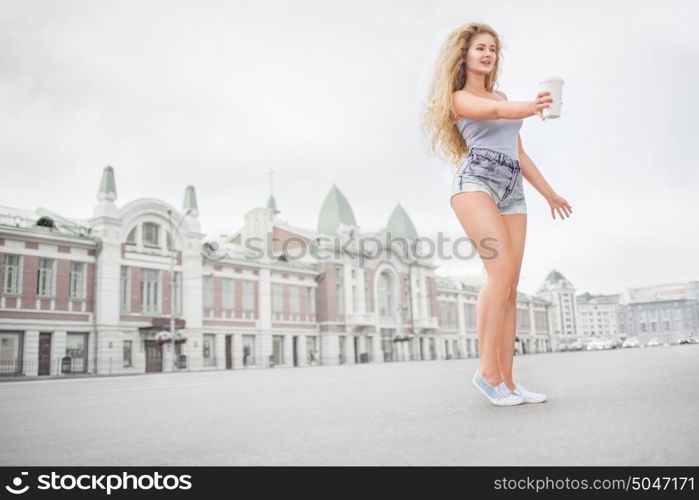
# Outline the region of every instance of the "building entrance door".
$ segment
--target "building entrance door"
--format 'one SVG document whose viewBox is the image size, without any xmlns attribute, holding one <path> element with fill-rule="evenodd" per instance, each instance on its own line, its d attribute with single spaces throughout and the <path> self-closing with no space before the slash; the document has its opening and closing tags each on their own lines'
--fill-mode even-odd
<svg viewBox="0 0 699 500">
<path fill-rule="evenodd" d="M 162 346 L 158 344 L 155 340 L 145 340 L 146 362 L 146 372 L 163 372 L 163 359 Z"/>
<path fill-rule="evenodd" d="M 51 351 L 51 333 L 40 333 L 39 338 L 39 350 L 38 354 L 39 360 L 38 375 L 50 375 Z"/>
</svg>

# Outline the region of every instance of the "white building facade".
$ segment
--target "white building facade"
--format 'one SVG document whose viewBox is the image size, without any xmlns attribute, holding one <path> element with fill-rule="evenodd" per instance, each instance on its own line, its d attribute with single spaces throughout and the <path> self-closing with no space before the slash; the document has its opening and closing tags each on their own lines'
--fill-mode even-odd
<svg viewBox="0 0 699 500">
<path fill-rule="evenodd" d="M 456 359 L 479 355 L 474 312 L 479 287 L 435 275 L 436 265 L 429 259 L 419 259 L 403 249 L 419 236 L 407 212 L 398 204 L 383 227 L 373 232 L 361 232 L 347 199 L 334 184 L 323 202 L 315 229 L 295 227 L 280 219 L 274 198 L 245 214 L 243 227 L 226 238 L 206 239 L 201 229 L 195 188 L 187 186 L 181 210 L 153 197 L 118 204 L 114 169 L 105 167 L 92 216 L 78 221 L 47 210 L 28 211 L 0 208 L 0 374 L 22 376 L 61 376 L 79 373 L 104 375 L 131 373 L 306 366 L 418 360 Z M 518 293 L 517 349 L 520 354 L 551 351 L 550 302 Z"/>
</svg>

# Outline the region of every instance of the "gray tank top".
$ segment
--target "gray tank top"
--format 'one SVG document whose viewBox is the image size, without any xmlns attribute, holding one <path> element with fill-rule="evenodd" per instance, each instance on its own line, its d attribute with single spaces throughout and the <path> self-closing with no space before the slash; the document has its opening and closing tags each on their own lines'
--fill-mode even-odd
<svg viewBox="0 0 699 500">
<path fill-rule="evenodd" d="M 454 122 L 462 135 L 465 139 L 469 149 L 476 147 L 481 147 L 491 149 L 508 155 L 514 160 L 518 161 L 518 143 L 517 139 L 518 133 L 523 123 L 523 119 L 518 119 L 472 120 L 466 117 L 462 117 Z"/>
</svg>

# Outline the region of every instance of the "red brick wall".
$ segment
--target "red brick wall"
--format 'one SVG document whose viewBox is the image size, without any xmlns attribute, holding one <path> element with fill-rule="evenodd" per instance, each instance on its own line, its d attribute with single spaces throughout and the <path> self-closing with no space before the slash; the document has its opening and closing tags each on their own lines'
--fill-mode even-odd
<svg viewBox="0 0 699 500">
<path fill-rule="evenodd" d="M 140 282 L 140 269 L 136 267 L 131 267 L 131 304 L 130 313 L 137 313 L 141 311 Z"/>
<path fill-rule="evenodd" d="M 336 285 L 338 282 L 337 278 L 336 263 L 328 262 L 320 263 L 320 268 L 324 273 L 324 277 L 318 284 L 317 321 L 337 321 L 336 300 Z"/>
<path fill-rule="evenodd" d="M 23 262 L 22 291 L 21 309 L 35 309 L 36 301 L 37 274 L 38 270 L 38 257 L 26 255 L 22 257 Z"/>
<path fill-rule="evenodd" d="M 56 280 L 55 284 L 56 295 L 55 310 L 68 310 L 69 281 L 70 261 L 62 259 L 57 259 L 56 264 Z"/>
<path fill-rule="evenodd" d="M 161 279 L 162 293 L 161 292 L 162 299 L 161 310 L 163 315 L 170 315 L 171 310 L 170 305 L 170 271 L 162 271 L 162 281 Z"/>
<path fill-rule="evenodd" d="M 431 300 L 432 306 L 432 316 L 439 316 L 439 311 L 437 295 L 436 279 L 433 277 L 426 278 L 428 286 L 427 287 L 427 292 L 429 295 L 428 300 Z"/>
<path fill-rule="evenodd" d="M 87 289 L 86 298 L 87 296 L 86 311 L 90 312 L 94 311 L 94 297 L 95 275 L 95 263 L 87 263 L 87 279 L 86 277 L 87 284 Z"/>
</svg>

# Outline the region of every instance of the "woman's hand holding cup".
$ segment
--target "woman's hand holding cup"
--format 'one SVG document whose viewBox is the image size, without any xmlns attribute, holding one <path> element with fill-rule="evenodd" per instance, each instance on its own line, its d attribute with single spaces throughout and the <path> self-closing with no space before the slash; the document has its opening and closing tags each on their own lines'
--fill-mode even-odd
<svg viewBox="0 0 699 500">
<path fill-rule="evenodd" d="M 543 114 L 543 111 L 545 108 L 550 106 L 554 98 L 550 97 L 551 92 L 547 91 L 540 91 L 537 95 L 536 99 L 531 102 L 531 107 L 533 114 L 538 115 L 542 120 L 546 120 Z"/>
</svg>

